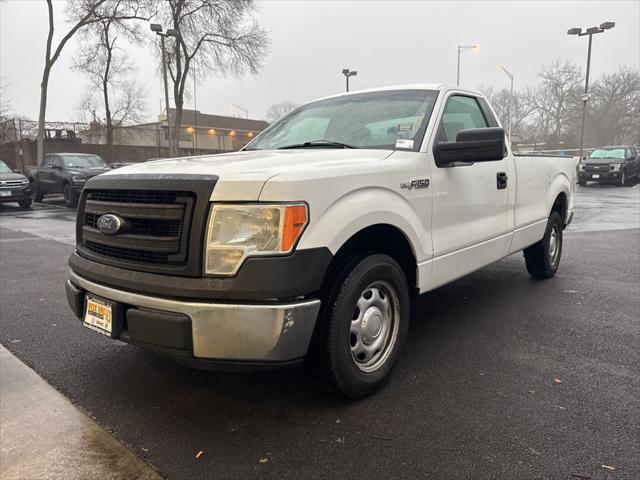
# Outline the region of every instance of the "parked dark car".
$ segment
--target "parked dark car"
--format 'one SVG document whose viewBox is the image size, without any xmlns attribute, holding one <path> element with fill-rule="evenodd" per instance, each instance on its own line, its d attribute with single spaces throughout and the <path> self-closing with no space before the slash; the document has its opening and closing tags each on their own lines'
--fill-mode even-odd
<svg viewBox="0 0 640 480">
<path fill-rule="evenodd" d="M 578 184 L 585 186 L 589 181 L 605 183 L 614 183 L 620 185 L 625 185 L 630 178 L 640 178 L 640 160 L 637 149 L 632 146 L 606 146 L 594 150 L 579 166 L 578 179 Z"/>
<path fill-rule="evenodd" d="M 28 177 L 33 187 L 33 197 L 35 201 L 40 202 L 46 194 L 63 194 L 65 203 L 69 208 L 77 205 L 79 196 L 86 181 L 93 177 L 109 170 L 109 166 L 99 156 L 91 154 L 65 153 L 57 153 L 55 154 L 48 154 L 44 157 L 42 165 L 31 170 Z"/>
<path fill-rule="evenodd" d="M 32 203 L 32 191 L 31 186 L 27 177 L 17 171 L 13 171 L 2 161 L 0 161 L 0 203 L 11 202 L 17 202 L 21 208 L 30 208 Z"/>
</svg>

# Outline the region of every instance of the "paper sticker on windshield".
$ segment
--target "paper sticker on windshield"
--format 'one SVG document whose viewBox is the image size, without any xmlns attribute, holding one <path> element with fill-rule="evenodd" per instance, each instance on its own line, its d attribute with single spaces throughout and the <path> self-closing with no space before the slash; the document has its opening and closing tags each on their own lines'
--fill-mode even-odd
<svg viewBox="0 0 640 480">
<path fill-rule="evenodd" d="M 414 140 L 410 139 L 397 139 L 396 141 L 395 148 L 413 149 L 414 145 Z"/>
<path fill-rule="evenodd" d="M 397 128 L 398 131 L 401 132 L 408 132 L 412 130 L 413 126 L 412 124 L 399 124 Z"/>
</svg>

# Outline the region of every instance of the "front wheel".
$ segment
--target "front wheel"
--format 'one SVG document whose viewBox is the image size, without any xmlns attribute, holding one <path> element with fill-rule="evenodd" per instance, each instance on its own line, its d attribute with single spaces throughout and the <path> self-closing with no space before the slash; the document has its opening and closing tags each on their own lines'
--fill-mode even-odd
<svg viewBox="0 0 640 480">
<path fill-rule="evenodd" d="M 626 182 L 627 182 L 626 171 L 624 170 L 621 171 L 621 177 L 620 175 L 618 185 L 621 186 L 625 186 Z"/>
<path fill-rule="evenodd" d="M 31 182 L 33 194 L 32 197 L 34 201 L 38 202 L 42 202 L 44 196 L 38 185 L 37 181 L 32 179 L 31 178 Z"/>
<path fill-rule="evenodd" d="M 69 184 L 65 184 L 63 188 L 63 195 L 65 204 L 67 207 L 76 208 L 78 201 L 78 195 L 74 192 Z"/>
<path fill-rule="evenodd" d="M 372 254 L 352 260 L 334 279 L 333 286 L 323 300 L 326 306 L 321 319 L 325 339 L 320 343 L 321 373 L 331 388 L 349 398 L 357 399 L 369 396 L 383 386 L 396 362 L 408 331 L 410 304 L 407 281 L 401 268 L 393 258 L 380 254 Z"/>
<path fill-rule="evenodd" d="M 18 201 L 19 206 L 24 209 L 28 209 L 31 208 L 32 204 L 32 198 L 29 197 Z"/>
<path fill-rule="evenodd" d="M 586 180 L 579 180 L 578 183 L 581 186 L 586 186 L 587 183 Z"/>
<path fill-rule="evenodd" d="M 527 270 L 532 277 L 543 279 L 550 278 L 554 276 L 559 266 L 562 251 L 563 239 L 562 220 L 558 212 L 553 211 L 548 220 L 544 236 L 542 240 L 524 250 L 525 261 Z"/>
</svg>

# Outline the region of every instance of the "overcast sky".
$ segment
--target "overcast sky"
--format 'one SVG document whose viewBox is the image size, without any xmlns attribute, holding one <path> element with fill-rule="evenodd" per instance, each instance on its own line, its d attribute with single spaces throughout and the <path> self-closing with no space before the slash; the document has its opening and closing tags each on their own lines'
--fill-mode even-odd
<svg viewBox="0 0 640 480">
<path fill-rule="evenodd" d="M 605 21 L 615 21 L 615 29 L 593 37 L 592 72 L 596 77 L 621 65 L 640 65 L 640 1 L 412 1 L 286 1 L 266 0 L 261 3 L 257 18 L 270 33 L 271 49 L 262 74 L 238 79 L 212 76 L 197 87 L 198 110 L 204 113 L 244 115 L 230 104 L 246 107 L 251 118 L 261 118 L 271 104 L 286 100 L 300 103 L 344 90 L 344 79 L 340 69 L 349 67 L 359 72 L 352 80 L 352 89 L 411 83 L 455 83 L 457 44 L 480 44 L 480 50 L 462 53 L 461 85 L 473 88 L 483 84 L 507 88 L 509 79 L 496 67 L 503 63 L 515 76 L 516 88 L 537 83 L 536 74 L 541 66 L 557 58 L 569 59 L 585 67 L 588 39 L 566 35 L 567 28 L 595 26 Z M 44 0 L 0 0 L 0 75 L 13 113 L 37 119 L 39 95 L 47 30 L 47 8 Z M 71 41 L 54 67 L 49 85 L 48 120 L 73 121 L 78 119 L 76 105 L 87 83 L 84 77 L 70 68 L 78 44 Z M 138 79 L 149 88 L 148 119 L 155 119 L 160 110 L 161 80 L 157 73 L 153 50 L 147 45 L 129 49 L 139 68 Z M 58 38 L 68 27 L 64 22 L 64 2 L 59 0 L 54 3 Z M 193 107 L 190 99 L 184 107 Z"/>
</svg>

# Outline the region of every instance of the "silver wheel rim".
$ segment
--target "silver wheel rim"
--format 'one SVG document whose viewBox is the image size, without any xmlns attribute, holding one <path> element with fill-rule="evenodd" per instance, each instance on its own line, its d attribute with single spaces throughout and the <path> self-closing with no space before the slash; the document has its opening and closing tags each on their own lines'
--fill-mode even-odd
<svg viewBox="0 0 640 480">
<path fill-rule="evenodd" d="M 559 254 L 560 248 L 560 237 L 558 227 L 554 225 L 551 231 L 549 242 L 549 260 L 551 265 L 555 265 Z"/>
<path fill-rule="evenodd" d="M 388 359 L 394 348 L 398 334 L 400 313 L 398 296 L 395 290 L 388 282 L 378 281 L 371 284 L 363 290 L 354 308 L 352 315 L 349 335 L 350 347 L 352 358 L 357 368 L 362 371 L 368 373 L 378 370 Z"/>
</svg>

